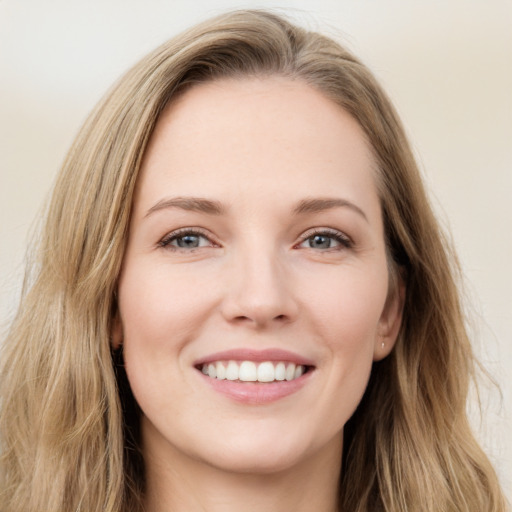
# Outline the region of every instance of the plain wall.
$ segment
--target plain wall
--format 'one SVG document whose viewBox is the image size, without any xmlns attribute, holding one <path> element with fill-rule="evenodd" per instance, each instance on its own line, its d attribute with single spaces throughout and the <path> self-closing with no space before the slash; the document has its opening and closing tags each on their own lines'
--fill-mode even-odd
<svg viewBox="0 0 512 512">
<path fill-rule="evenodd" d="M 262 7 L 281 9 L 311 28 L 321 30 L 342 40 L 372 68 L 394 101 L 408 131 L 442 223 L 451 230 L 467 280 L 468 309 L 472 321 L 476 351 L 502 389 L 502 399 L 492 386 L 484 387 L 484 422 L 474 421 L 480 437 L 496 467 L 510 498 L 512 494 L 512 291 L 512 2 L 503 0 L 305 0 L 273 2 L 186 0 L 92 0 L 77 2 L 66 0 L 0 0 L 0 321 L 4 327 L 15 312 L 22 279 L 24 255 L 31 242 L 30 228 L 39 214 L 63 158 L 85 116 L 109 86 L 127 68 L 155 46 L 190 25 L 229 8 Z"/>
</svg>

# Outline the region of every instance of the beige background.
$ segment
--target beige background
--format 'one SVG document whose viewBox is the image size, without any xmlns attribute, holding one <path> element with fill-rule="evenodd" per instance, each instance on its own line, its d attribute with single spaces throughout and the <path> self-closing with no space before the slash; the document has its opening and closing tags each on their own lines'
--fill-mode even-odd
<svg viewBox="0 0 512 512">
<path fill-rule="evenodd" d="M 484 422 L 474 421 L 483 443 L 492 457 L 508 493 L 512 497 L 512 268 L 512 0 L 304 0 L 272 2 L 187 0 L 0 0 L 0 321 L 4 328 L 15 309 L 22 277 L 24 253 L 31 240 L 30 229 L 41 208 L 66 151 L 85 116 L 108 86 L 130 65 L 163 40 L 201 19 L 233 7 L 279 7 L 311 27 L 337 35 L 375 71 L 395 102 L 411 137 L 442 223 L 451 229 L 467 279 L 468 306 L 475 334 L 475 347 L 484 363 L 501 386 L 503 398 L 489 385 L 484 390 Z"/>
</svg>

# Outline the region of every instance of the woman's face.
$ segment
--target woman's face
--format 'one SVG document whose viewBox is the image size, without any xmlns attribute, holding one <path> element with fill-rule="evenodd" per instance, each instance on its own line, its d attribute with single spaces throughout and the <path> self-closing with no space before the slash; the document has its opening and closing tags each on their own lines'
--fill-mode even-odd
<svg viewBox="0 0 512 512">
<path fill-rule="evenodd" d="M 374 178 L 375 164 L 360 126 L 343 110 L 304 82 L 275 78 L 216 81 L 191 88 L 163 112 L 147 149 L 137 187 L 128 244 L 119 285 L 119 315 L 114 332 L 114 343 L 123 343 L 126 370 L 133 393 L 142 411 L 142 439 L 146 457 L 165 465 L 182 460 L 242 472 L 266 472 L 284 469 L 318 458 L 339 460 L 343 428 L 361 399 L 374 361 L 389 354 L 400 323 L 400 299 L 390 293 L 381 212 Z"/>
</svg>

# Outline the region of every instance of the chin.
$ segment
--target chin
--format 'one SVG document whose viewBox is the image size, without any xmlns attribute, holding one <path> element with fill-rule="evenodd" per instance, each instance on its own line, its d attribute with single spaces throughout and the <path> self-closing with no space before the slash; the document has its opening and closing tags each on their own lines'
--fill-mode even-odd
<svg viewBox="0 0 512 512">
<path fill-rule="evenodd" d="M 214 450 L 203 451 L 203 460 L 212 466 L 227 472 L 246 474 L 273 474 L 288 471 L 306 464 L 323 449 L 322 444 L 317 440 L 302 438 L 286 435 L 282 433 L 274 435 L 270 434 L 262 437 L 253 436 L 232 438 L 226 443 L 213 443 L 209 446 L 215 446 Z M 341 435 L 332 440 L 335 446 L 328 442 L 329 450 L 337 450 L 339 445 L 341 459 Z"/>
<path fill-rule="evenodd" d="M 244 474 L 253 474 L 265 475 L 278 473 L 290 470 L 299 465 L 303 462 L 303 457 L 296 453 L 285 453 L 270 449 L 264 451 L 260 450 L 249 449 L 240 451 L 234 450 L 230 453 L 225 452 L 221 455 L 213 457 L 208 461 L 211 466 L 226 472 Z"/>
</svg>

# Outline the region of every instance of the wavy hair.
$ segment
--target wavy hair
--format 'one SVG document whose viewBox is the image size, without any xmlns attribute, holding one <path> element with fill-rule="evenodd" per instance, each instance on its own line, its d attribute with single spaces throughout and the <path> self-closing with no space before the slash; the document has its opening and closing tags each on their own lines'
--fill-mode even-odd
<svg viewBox="0 0 512 512">
<path fill-rule="evenodd" d="M 134 512 L 142 510 L 144 467 L 138 444 L 138 411 L 123 371 L 121 354 L 112 352 L 109 335 L 116 306 L 116 287 L 126 243 L 134 190 L 145 149 L 162 109 L 178 94 L 195 84 L 222 78 L 275 75 L 303 81 L 327 96 L 353 116 L 364 130 L 374 155 L 391 275 L 401 274 L 407 286 L 403 324 L 392 355 L 374 365 L 364 398 L 345 428 L 339 496 L 340 510 L 355 512 L 504 512 L 505 503 L 493 468 L 473 437 L 466 415 L 467 390 L 474 373 L 474 361 L 463 318 L 457 283 L 459 272 L 456 259 L 433 214 L 406 136 L 394 108 L 368 69 L 347 50 L 329 38 L 297 27 L 279 16 L 263 11 L 234 11 L 203 23 L 167 42 L 134 66 L 113 88 L 90 115 L 69 152 L 55 186 L 37 252 L 27 275 L 19 310 L 4 341 L 0 384 L 1 410 L 0 509 L 5 512 Z"/>
</svg>

